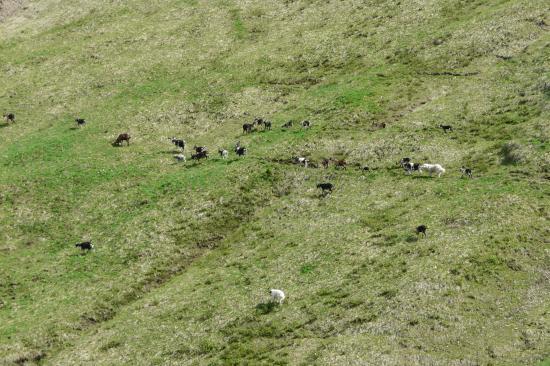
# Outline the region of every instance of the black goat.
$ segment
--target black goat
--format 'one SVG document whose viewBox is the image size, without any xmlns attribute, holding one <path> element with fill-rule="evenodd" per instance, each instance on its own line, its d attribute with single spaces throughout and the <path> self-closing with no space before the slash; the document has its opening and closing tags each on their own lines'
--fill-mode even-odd
<svg viewBox="0 0 550 366">
<path fill-rule="evenodd" d="M 439 127 L 443 129 L 446 134 L 447 132 L 448 131 L 453 132 L 453 130 L 452 126 L 448 125 L 441 125 L 440 123 Z"/>
<path fill-rule="evenodd" d="M 86 121 L 84 119 L 80 118 L 76 118 L 75 121 L 78 127 L 81 127 L 85 125 L 86 123 Z"/>
<path fill-rule="evenodd" d="M 171 141 L 176 147 L 181 148 L 182 152 L 184 150 L 185 146 L 185 141 L 181 139 L 176 139 L 175 137 L 171 137 L 170 139 Z"/>
<path fill-rule="evenodd" d="M 253 124 L 260 126 L 261 125 L 265 123 L 264 119 L 260 117 L 256 117 L 254 120 Z"/>
<path fill-rule="evenodd" d="M 289 121 L 287 122 L 280 127 L 287 129 L 285 128 L 291 128 L 293 125 L 293 121 Z"/>
<path fill-rule="evenodd" d="M 15 115 L 12 113 L 6 113 L 8 114 L 4 114 L 3 117 L 7 123 L 14 123 L 15 121 Z"/>
<path fill-rule="evenodd" d="M 270 121 L 265 120 L 263 123 L 264 127 L 264 130 L 271 130 L 272 126 L 272 122 Z"/>
<path fill-rule="evenodd" d="M 254 128 L 254 124 L 245 123 L 242 127 L 243 128 L 243 132 L 244 134 L 253 132 Z"/>
<path fill-rule="evenodd" d="M 79 243 L 74 246 L 76 247 L 80 247 L 81 249 L 82 250 L 89 251 L 93 249 L 94 247 L 90 240 L 85 242 Z"/>
<path fill-rule="evenodd" d="M 198 152 L 195 154 L 191 155 L 191 159 L 195 160 L 199 160 L 205 158 L 203 159 L 208 159 L 208 152 L 206 150 L 202 150 L 204 151 Z"/>
<path fill-rule="evenodd" d="M 331 183 L 319 183 L 318 185 L 317 183 L 317 188 L 319 188 L 321 189 L 323 194 L 330 193 L 332 193 L 333 188 L 333 184 Z"/>
<path fill-rule="evenodd" d="M 426 232 L 427 228 L 426 225 L 421 225 L 416 228 L 416 233 L 417 235 L 421 234 L 425 237 L 427 236 Z"/>
</svg>

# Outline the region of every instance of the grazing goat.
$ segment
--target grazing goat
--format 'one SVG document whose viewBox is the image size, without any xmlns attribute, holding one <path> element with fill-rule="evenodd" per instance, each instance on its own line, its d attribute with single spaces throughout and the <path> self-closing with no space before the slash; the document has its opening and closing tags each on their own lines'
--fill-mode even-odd
<svg viewBox="0 0 550 366">
<path fill-rule="evenodd" d="M 326 158 L 324 158 L 321 160 L 321 164 L 325 169 L 329 167 L 330 160 Z"/>
<path fill-rule="evenodd" d="M 264 119 L 260 117 L 256 117 L 254 120 L 253 124 L 255 124 L 259 126 L 265 123 Z"/>
<path fill-rule="evenodd" d="M 309 120 L 304 120 L 302 123 L 302 127 L 307 128 L 308 128 L 312 125 L 311 124 Z"/>
<path fill-rule="evenodd" d="M 272 122 L 270 121 L 265 120 L 263 123 L 264 127 L 264 130 L 271 130 L 272 126 Z"/>
<path fill-rule="evenodd" d="M 235 151 L 237 155 L 242 157 L 242 156 L 246 155 L 247 151 L 247 148 L 240 146 L 238 147 L 237 147 Z"/>
<path fill-rule="evenodd" d="M 202 151 L 192 155 L 191 158 L 191 159 L 196 160 L 204 159 L 208 159 L 208 152 L 205 150 Z"/>
<path fill-rule="evenodd" d="M 404 167 L 404 164 L 409 163 L 411 163 L 411 158 L 405 157 L 404 159 L 403 157 L 400 161 L 400 165 Z"/>
<path fill-rule="evenodd" d="M 85 242 L 79 243 L 74 246 L 76 247 L 80 247 L 81 249 L 82 250 L 89 251 L 93 249 L 94 247 L 90 240 Z"/>
<path fill-rule="evenodd" d="M 178 162 L 185 162 L 186 160 L 186 158 L 184 154 L 175 154 L 174 157 Z"/>
<path fill-rule="evenodd" d="M 439 127 L 443 129 L 446 134 L 447 132 L 448 131 L 453 132 L 453 130 L 452 126 L 448 125 L 441 125 L 440 123 Z"/>
<path fill-rule="evenodd" d="M 224 149 L 218 149 L 218 152 L 221 158 L 223 159 L 227 159 L 228 155 L 228 151 Z"/>
<path fill-rule="evenodd" d="M 12 113 L 7 113 L 3 115 L 4 120 L 5 118 L 6 123 L 14 123 L 15 121 L 15 115 Z"/>
<path fill-rule="evenodd" d="M 184 150 L 186 142 L 184 140 L 180 139 L 176 139 L 175 137 L 170 137 L 172 138 L 169 138 L 174 145 L 179 148 L 181 148 L 182 152 Z"/>
<path fill-rule="evenodd" d="M 435 173 L 440 177 L 444 172 L 445 174 L 445 170 L 441 165 L 437 164 L 422 164 L 418 167 L 420 172 L 427 171 L 429 172 L 430 176 L 434 173 Z"/>
<path fill-rule="evenodd" d="M 128 133 L 121 133 L 123 134 L 119 134 L 119 135 L 115 141 L 113 142 L 113 146 L 121 146 L 123 141 L 126 141 L 128 146 L 129 146 L 130 136 Z"/>
<path fill-rule="evenodd" d="M 465 176 L 465 174 L 468 178 L 472 178 L 472 169 L 462 166 L 460 169 L 460 170 L 462 174 L 461 178 Z"/>
<path fill-rule="evenodd" d="M 332 193 L 333 188 L 333 184 L 331 183 L 319 183 L 318 185 L 317 183 L 317 188 L 319 188 L 321 189 L 323 194 L 330 193 Z"/>
<path fill-rule="evenodd" d="M 245 123 L 242 127 L 243 128 L 243 132 L 244 134 L 253 132 L 254 126 L 254 124 Z"/>
<path fill-rule="evenodd" d="M 269 290 L 271 297 L 271 301 L 274 302 L 278 303 L 280 305 L 282 304 L 286 296 L 282 290 L 275 289 L 271 289 Z"/>
<path fill-rule="evenodd" d="M 291 128 L 293 124 L 293 121 L 290 121 L 286 122 L 286 123 L 282 125 L 282 128 L 286 129 L 287 128 Z"/>
<path fill-rule="evenodd" d="M 426 225 L 421 225 L 416 228 L 416 233 L 417 235 L 421 234 L 425 237 L 427 236 L 426 232 L 427 228 Z"/>
<path fill-rule="evenodd" d="M 405 170 L 409 175 L 413 173 L 414 171 L 418 171 L 420 168 L 421 164 L 419 163 L 418 163 L 407 162 L 402 165 Z"/>
<path fill-rule="evenodd" d="M 80 118 L 76 118 L 75 121 L 76 122 L 78 127 L 81 127 L 85 125 L 86 123 L 86 121 L 84 119 Z"/>
<path fill-rule="evenodd" d="M 347 162 L 343 159 L 338 159 L 334 160 L 335 167 L 341 169 L 346 169 L 347 167 Z"/>
<path fill-rule="evenodd" d="M 197 146 L 195 145 L 193 149 L 194 149 L 197 154 L 204 152 L 207 152 L 208 151 L 206 146 Z"/>
<path fill-rule="evenodd" d="M 309 163 L 309 160 L 307 158 L 303 157 L 296 157 L 295 156 L 294 161 L 296 164 L 304 165 L 305 168 L 307 168 Z"/>
</svg>

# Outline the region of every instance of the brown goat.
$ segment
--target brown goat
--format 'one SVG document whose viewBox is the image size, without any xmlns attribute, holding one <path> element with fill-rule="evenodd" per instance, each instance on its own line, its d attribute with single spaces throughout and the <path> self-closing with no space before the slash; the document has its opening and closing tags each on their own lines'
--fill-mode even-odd
<svg viewBox="0 0 550 366">
<path fill-rule="evenodd" d="M 347 162 L 343 159 L 335 159 L 334 161 L 333 159 L 336 168 L 339 168 L 346 169 L 347 165 Z"/>
<path fill-rule="evenodd" d="M 121 133 L 123 134 L 119 134 L 119 135 L 115 141 L 113 142 L 113 146 L 121 146 L 124 141 L 126 141 L 128 146 L 129 146 L 130 136 L 128 133 Z"/>
</svg>

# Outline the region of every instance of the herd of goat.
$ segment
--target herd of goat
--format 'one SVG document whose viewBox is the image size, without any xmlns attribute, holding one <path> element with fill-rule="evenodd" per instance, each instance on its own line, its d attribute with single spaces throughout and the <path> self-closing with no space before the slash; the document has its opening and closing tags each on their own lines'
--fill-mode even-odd
<svg viewBox="0 0 550 366">
<path fill-rule="evenodd" d="M 405 157 L 399 163 L 407 175 L 411 175 L 415 172 L 428 172 L 430 176 L 434 174 L 438 177 L 445 173 L 445 169 L 439 164 L 434 164 L 413 162 L 411 158 Z M 242 125 L 243 134 L 249 134 L 255 131 L 261 126 L 263 126 L 264 131 L 272 129 L 272 122 L 262 118 L 256 117 L 252 123 L 246 123 Z M 174 155 L 174 158 L 179 162 L 185 162 L 186 158 L 184 152 L 186 145 L 185 140 L 172 137 L 168 139 L 182 152 Z M 324 169 L 328 168 L 331 163 L 338 169 L 346 169 L 348 164 L 344 159 L 324 158 L 319 163 Z M 209 149 L 205 146 L 193 146 L 194 153 L 190 156 L 192 160 L 208 159 L 209 155 Z M 322 197 L 332 193 L 335 186 L 331 183 L 326 182 L 317 184 L 317 188 L 321 190 Z M 115 146 L 122 146 L 125 141 L 129 147 L 131 136 L 127 133 L 120 133 L 112 145 Z M 270 289 L 272 301 L 281 304 L 285 298 L 285 294 L 280 290 L 274 289 Z M 294 157 L 291 162 L 306 167 L 313 165 L 308 158 L 304 157 Z M 236 155 L 243 158 L 247 153 L 247 148 L 237 142 L 233 150 Z M 94 247 L 90 240 L 74 245 L 84 251 L 91 251 Z M 472 178 L 472 169 L 462 166 L 460 169 L 463 177 Z M 415 230 L 416 234 L 426 237 L 427 225 L 420 225 Z M 8 113 L 3 116 L 7 123 L 15 123 L 15 115 L 12 113 Z M 227 159 L 229 155 L 229 151 L 223 148 L 218 149 L 219 156 L 223 159 Z M 86 120 L 78 117 L 75 121 L 78 127 L 82 127 L 86 125 Z M 445 133 L 453 131 L 452 126 L 446 125 L 438 125 Z M 306 129 L 311 127 L 311 123 L 307 119 L 300 123 L 301 127 Z M 293 128 L 294 121 L 288 121 L 280 127 L 286 129 Z M 365 166 L 360 168 L 364 170 L 370 170 Z"/>
</svg>

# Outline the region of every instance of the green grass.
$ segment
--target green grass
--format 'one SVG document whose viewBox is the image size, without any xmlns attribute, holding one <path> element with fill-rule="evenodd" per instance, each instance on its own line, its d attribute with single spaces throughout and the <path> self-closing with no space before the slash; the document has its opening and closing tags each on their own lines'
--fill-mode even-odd
<svg viewBox="0 0 550 366">
<path fill-rule="evenodd" d="M 218 365 L 255 364 L 338 365 L 362 363 L 376 365 L 547 365 L 550 291 L 548 284 L 549 121 L 547 4 L 543 1 L 280 1 L 144 1 L 116 2 L 71 0 L 31 2 L 0 21 L 0 111 L 16 113 L 15 125 L 0 124 L 0 365 Z M 175 164 L 169 136 L 183 137 L 189 145 L 207 145 L 213 153 L 208 161 Z M 441 164 L 448 170 L 441 179 L 405 174 L 396 163 L 404 157 Z M 345 158 L 350 165 L 346 170 L 299 167 L 285 162 L 299 154 L 318 164 L 323 157 Z M 242 125 L 258 115 L 273 121 L 273 130 L 241 135 Z M 231 150 L 237 140 L 250 149 L 247 158 L 222 160 L 214 154 L 219 146 Z M 269 303 L 268 288 L 282 288 L 288 296 L 282 307 Z M 132 134 L 131 146 L 115 148 L 110 145 L 121 131 Z M 283 122 L 311 120 L 311 129 L 280 129 Z M 328 180 L 336 185 L 333 194 L 323 198 L 315 185 Z M 97 249 L 82 255 L 73 244 L 91 238 Z M 474 179 L 459 178 L 462 164 L 474 169 Z M 428 238 L 417 237 L 413 231 L 420 223 L 428 226 Z M 453 124 L 454 133 L 444 134 L 437 125 Z M 73 125 L 77 116 L 89 122 L 79 130 Z M 443 72 L 476 73 L 468 76 L 436 75 Z"/>
</svg>

